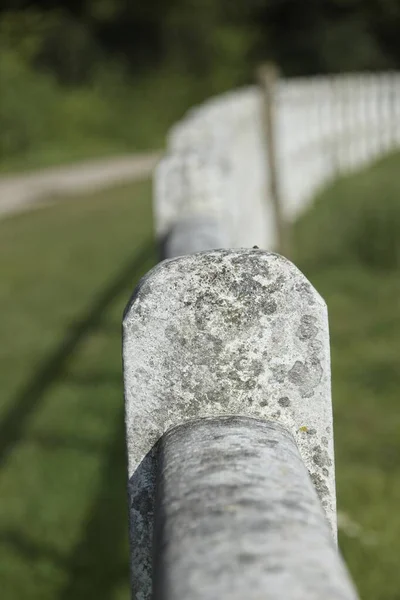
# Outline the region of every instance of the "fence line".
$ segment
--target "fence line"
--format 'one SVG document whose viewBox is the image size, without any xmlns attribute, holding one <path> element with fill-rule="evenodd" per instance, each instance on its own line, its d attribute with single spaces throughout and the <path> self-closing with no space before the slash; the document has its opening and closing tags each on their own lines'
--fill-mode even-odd
<svg viewBox="0 0 400 600">
<path fill-rule="evenodd" d="M 340 174 L 346 173 L 365 165 L 387 152 L 400 146 L 400 75 L 395 72 L 373 75 L 346 75 L 330 77 L 318 77 L 306 79 L 282 80 L 276 85 L 276 92 L 279 164 L 278 169 L 286 217 L 291 221 L 306 206 L 320 186 Z"/>
<path fill-rule="evenodd" d="M 259 599 L 254 572 L 264 569 L 262 579 L 269 582 L 263 597 L 292 599 L 329 597 L 333 600 L 357 598 L 336 550 L 336 511 L 328 325 L 326 304 L 295 265 L 281 256 L 255 249 L 209 251 L 163 261 L 141 281 L 124 316 L 124 364 L 129 483 L 132 589 L 134 599 L 149 600 L 156 585 L 158 598 L 198 598 L 204 600 L 215 598 L 222 584 L 218 575 L 229 564 L 236 590 L 248 585 L 248 600 Z M 218 537 L 220 549 L 209 564 L 216 540 L 209 536 L 210 548 L 204 556 L 206 540 L 200 537 L 207 526 Z M 199 429 L 198 418 L 202 420 L 206 443 L 203 450 L 193 437 Z M 246 423 L 236 422 L 236 434 L 232 437 L 225 418 L 247 418 Z M 254 473 L 253 498 L 248 498 L 246 471 Z M 242 555 L 252 555 L 254 563 L 240 560 Z M 201 464 L 192 463 L 195 457 L 201 457 Z M 256 476 L 264 468 L 264 479 Z M 286 546 L 288 561 L 282 558 Z"/>
<path fill-rule="evenodd" d="M 275 145 L 264 140 L 265 97 L 261 89 L 252 87 L 222 95 L 191 111 L 169 134 L 168 151 L 156 170 L 154 203 L 155 227 L 164 259 L 139 284 L 125 312 L 123 353 L 128 457 L 132 593 L 134 600 L 205 600 L 234 598 L 299 600 L 304 599 L 356 600 L 357 595 L 336 547 L 336 509 L 328 323 L 325 303 L 300 271 L 284 257 L 268 252 L 283 238 L 276 235 L 280 217 L 290 222 L 308 203 L 317 189 L 328 180 L 358 167 L 400 145 L 399 116 L 400 78 L 396 73 L 276 81 L 268 90 L 269 114 L 274 115 Z M 281 217 L 269 194 L 272 189 L 280 203 Z M 276 172 L 267 160 L 276 156 Z"/>
<path fill-rule="evenodd" d="M 276 222 L 268 164 L 268 155 L 264 132 L 264 115 L 265 95 L 258 87 L 249 87 L 214 98 L 194 109 L 171 130 L 167 154 L 158 167 L 155 177 L 154 209 L 156 233 L 161 241 L 173 225 L 190 214 L 206 216 L 215 220 L 229 247 L 250 247 L 254 245 L 270 250 L 279 247 L 278 231 L 287 223 L 293 221 L 308 204 L 318 189 L 339 175 L 350 172 L 373 161 L 380 156 L 400 146 L 400 73 L 382 73 L 300 78 L 287 80 L 277 78 L 268 95 L 273 106 L 276 166 L 273 185 L 279 195 L 282 217 Z"/>
</svg>

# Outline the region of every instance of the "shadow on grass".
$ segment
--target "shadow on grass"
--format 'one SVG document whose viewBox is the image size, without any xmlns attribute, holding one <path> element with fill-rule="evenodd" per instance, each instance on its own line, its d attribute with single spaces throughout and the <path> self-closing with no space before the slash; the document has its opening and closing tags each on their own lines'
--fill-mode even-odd
<svg viewBox="0 0 400 600">
<path fill-rule="evenodd" d="M 128 520 L 126 494 L 126 470 L 125 437 L 122 410 L 111 442 L 105 450 L 106 459 L 103 466 L 97 494 L 87 513 L 88 518 L 80 539 L 73 551 L 71 558 L 68 562 L 69 580 L 59 595 L 59 600 L 109 600 L 112 596 L 115 586 L 125 581 L 128 585 L 129 579 L 128 541 Z"/>
<path fill-rule="evenodd" d="M 69 330 L 66 336 L 54 350 L 52 354 L 45 359 L 35 374 L 15 397 L 11 403 L 9 410 L 2 419 L 0 425 L 0 465 L 3 464 L 8 454 L 22 437 L 27 420 L 37 407 L 47 389 L 62 373 L 67 361 L 76 349 L 79 344 L 89 332 L 100 325 L 103 314 L 119 294 L 126 288 L 129 283 L 138 279 L 145 267 L 155 256 L 154 241 L 148 240 L 141 247 L 133 259 L 129 261 L 117 275 L 112 282 L 99 292 L 93 303 Z"/>
<path fill-rule="evenodd" d="M 53 547 L 33 540 L 17 531 L 7 530 L 0 533 L 0 542 L 7 544 L 27 560 L 35 562 L 44 558 L 68 573 L 68 581 L 58 595 L 58 600 L 110 600 L 116 586 L 125 582 L 128 586 L 129 578 L 128 539 L 128 522 L 126 492 L 126 473 L 125 440 L 122 411 L 121 411 L 111 442 L 101 448 L 105 457 L 97 493 L 87 512 L 88 518 L 83 528 L 81 537 L 69 557 L 59 552 Z"/>
</svg>

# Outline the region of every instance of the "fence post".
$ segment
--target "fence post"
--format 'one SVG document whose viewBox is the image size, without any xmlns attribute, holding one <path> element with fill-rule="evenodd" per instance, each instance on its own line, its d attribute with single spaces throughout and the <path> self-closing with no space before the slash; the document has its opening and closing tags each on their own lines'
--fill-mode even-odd
<svg viewBox="0 0 400 600">
<path fill-rule="evenodd" d="M 123 354 L 129 477 L 129 501 L 132 589 L 133 600 L 168 599 L 226 600 L 244 596 L 233 592 L 228 579 L 251 600 L 259 599 L 261 581 L 264 586 L 263 598 L 353 600 L 357 598 L 335 546 L 336 516 L 328 325 L 325 303 L 297 268 L 281 256 L 254 250 L 219 250 L 167 260 L 155 267 L 139 284 L 125 312 Z"/>
<path fill-rule="evenodd" d="M 334 179 L 341 175 L 341 143 L 342 129 L 341 98 L 339 86 L 340 86 L 340 79 L 338 74 L 330 75 L 331 105 L 331 121 L 332 119 L 331 128 L 331 142 L 332 164 L 332 173 Z"/>
<path fill-rule="evenodd" d="M 267 201 L 272 201 L 273 206 L 278 246 L 278 252 L 288 257 L 290 253 L 289 230 L 285 215 L 279 179 L 277 155 L 276 114 L 276 96 L 278 77 L 278 71 L 275 65 L 270 62 L 258 68 L 258 78 L 263 95 L 263 107 L 262 112 L 267 154 L 267 169 L 269 185 L 269 193 L 270 197 Z"/>
<path fill-rule="evenodd" d="M 387 76 L 388 94 L 388 102 L 389 106 L 388 110 L 389 114 L 389 150 L 392 151 L 396 148 L 397 136 L 397 132 L 396 130 L 398 126 L 397 119 L 397 104 L 399 99 L 396 94 L 396 75 L 395 71 L 390 71 Z"/>
</svg>

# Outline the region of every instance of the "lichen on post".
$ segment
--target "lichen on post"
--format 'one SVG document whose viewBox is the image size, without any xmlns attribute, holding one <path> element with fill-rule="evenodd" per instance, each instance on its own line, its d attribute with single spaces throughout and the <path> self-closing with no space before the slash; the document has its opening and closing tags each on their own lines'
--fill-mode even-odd
<svg viewBox="0 0 400 600">
<path fill-rule="evenodd" d="M 129 478 L 133 586 L 143 589 L 151 584 L 151 546 L 158 441 L 168 429 L 198 418 L 232 415 L 245 416 L 278 423 L 291 433 L 320 498 L 334 538 L 336 538 L 336 515 L 328 322 L 326 304 L 301 272 L 291 262 L 278 255 L 253 249 L 211 251 L 164 261 L 143 278 L 127 308 L 124 319 L 124 368 Z"/>
</svg>

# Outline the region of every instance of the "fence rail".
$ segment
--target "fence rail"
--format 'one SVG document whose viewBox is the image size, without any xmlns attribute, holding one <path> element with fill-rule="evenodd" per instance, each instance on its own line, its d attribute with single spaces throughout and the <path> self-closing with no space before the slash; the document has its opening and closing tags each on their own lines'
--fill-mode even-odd
<svg viewBox="0 0 400 600">
<path fill-rule="evenodd" d="M 276 423 L 241 417 L 220 417 L 189 422 L 166 433 L 162 440 L 159 462 L 158 480 L 159 490 L 155 516 L 155 570 L 154 597 L 159 600 L 261 599 L 354 599 L 355 595 L 339 556 L 317 495 L 300 456 L 294 439 L 287 430 Z"/>
<path fill-rule="evenodd" d="M 167 154 L 156 171 L 154 203 L 155 228 L 164 260 L 141 281 L 125 311 L 123 353 L 128 457 L 132 595 L 135 600 L 279 599 L 354 600 L 358 597 L 336 547 L 336 506 L 328 324 L 326 304 L 301 272 L 283 256 L 269 252 L 281 241 L 279 218 L 289 222 L 306 206 L 316 189 L 330 178 L 361 165 L 400 144 L 400 131 L 394 124 L 399 117 L 400 79 L 397 73 L 287 81 L 276 79 L 268 84 L 268 94 L 255 87 L 226 94 L 195 109 L 170 132 Z M 270 124 L 265 128 L 267 110 Z M 267 145 L 264 134 L 272 136 Z"/>
</svg>

